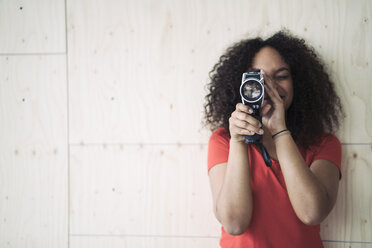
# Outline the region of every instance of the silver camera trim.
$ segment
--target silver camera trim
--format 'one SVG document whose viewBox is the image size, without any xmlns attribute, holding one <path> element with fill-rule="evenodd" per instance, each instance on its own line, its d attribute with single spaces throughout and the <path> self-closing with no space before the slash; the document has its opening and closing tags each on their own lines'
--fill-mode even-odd
<svg viewBox="0 0 372 248">
<path fill-rule="evenodd" d="M 261 73 L 259 72 L 245 72 L 244 74 L 243 72 L 242 80 L 240 88 L 240 94 L 242 98 L 242 102 L 244 105 L 244 101 L 248 102 L 249 103 L 259 103 L 261 100 L 261 102 L 260 106 L 263 103 L 265 91 L 264 83 L 264 79 Z M 253 80 L 258 82 L 262 87 L 262 92 L 261 96 L 257 99 L 253 101 L 247 100 L 242 93 L 242 88 L 245 82 L 249 81 L 252 80 Z M 259 75 L 260 77 L 260 79 L 255 78 L 251 75 Z"/>
</svg>

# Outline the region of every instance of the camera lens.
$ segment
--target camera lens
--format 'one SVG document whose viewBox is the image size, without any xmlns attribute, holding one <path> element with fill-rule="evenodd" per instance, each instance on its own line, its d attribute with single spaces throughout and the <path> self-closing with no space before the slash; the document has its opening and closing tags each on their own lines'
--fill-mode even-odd
<svg viewBox="0 0 372 248">
<path fill-rule="evenodd" d="M 242 93 L 245 99 L 249 101 L 253 101 L 258 100 L 261 96 L 263 91 L 262 86 L 261 84 L 256 81 L 252 80 L 249 80 L 245 82 L 242 88 Z"/>
</svg>

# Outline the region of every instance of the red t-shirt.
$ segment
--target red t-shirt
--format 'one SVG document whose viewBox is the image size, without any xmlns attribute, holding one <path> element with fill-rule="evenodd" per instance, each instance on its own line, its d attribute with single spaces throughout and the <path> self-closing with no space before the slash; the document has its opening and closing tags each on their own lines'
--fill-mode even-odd
<svg viewBox="0 0 372 248">
<path fill-rule="evenodd" d="M 251 178 L 251 187 L 253 198 L 253 213 L 251 222 L 248 228 L 243 234 L 236 236 L 231 235 L 226 232 L 223 227 L 220 242 L 221 248 L 249 248 L 272 248 L 276 247 L 280 248 L 289 247 L 314 248 L 323 247 L 320 235 L 320 225 L 312 226 L 305 225 L 296 215 L 290 202 L 283 175 L 278 161 L 272 160 L 272 168 L 266 166 L 259 149 L 256 145 L 249 145 L 248 150 Z M 312 162 L 318 159 L 323 159 L 328 160 L 339 167 L 341 179 L 341 145 L 338 139 L 334 135 L 328 134 L 324 134 L 320 145 L 311 147 L 307 152 L 299 149 L 307 165 L 310 166 Z M 210 138 L 208 148 L 208 171 L 214 166 L 228 161 L 229 147 L 229 136 L 224 128 L 220 128 L 214 132 Z"/>
</svg>

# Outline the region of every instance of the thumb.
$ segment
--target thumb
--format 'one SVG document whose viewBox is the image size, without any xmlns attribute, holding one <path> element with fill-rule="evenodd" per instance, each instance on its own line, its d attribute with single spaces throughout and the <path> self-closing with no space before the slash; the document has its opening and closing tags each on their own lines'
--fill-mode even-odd
<svg viewBox="0 0 372 248">
<path fill-rule="evenodd" d="M 271 104 L 266 104 L 261 110 L 261 116 L 263 116 L 267 114 L 270 110 L 272 108 Z"/>
</svg>

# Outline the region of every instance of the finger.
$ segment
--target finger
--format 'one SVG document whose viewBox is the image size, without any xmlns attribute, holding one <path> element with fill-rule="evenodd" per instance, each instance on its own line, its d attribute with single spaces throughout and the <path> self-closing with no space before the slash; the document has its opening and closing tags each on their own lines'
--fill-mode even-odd
<svg viewBox="0 0 372 248">
<path fill-rule="evenodd" d="M 241 135 L 247 135 L 251 136 L 257 134 L 262 135 L 264 131 L 262 130 L 264 129 L 259 129 L 259 130 L 255 132 L 256 131 L 247 130 L 249 129 L 240 128 L 236 127 L 234 130 L 235 133 Z"/>
<path fill-rule="evenodd" d="M 275 83 L 274 79 L 270 76 L 268 75 L 262 70 L 263 71 L 263 75 L 265 83 L 265 87 L 266 86 L 268 85 L 270 88 L 271 89 L 275 92 L 278 93 L 277 90 L 276 86 L 275 88 Z M 279 97 L 279 94 L 278 95 Z"/>
<path fill-rule="evenodd" d="M 262 127 L 262 123 L 257 119 L 252 116 L 251 114 L 247 114 L 246 112 L 241 112 L 239 109 L 235 111 L 231 114 L 231 120 L 240 120 L 248 123 L 254 126 L 261 127 Z"/>
<path fill-rule="evenodd" d="M 254 124 L 252 125 L 256 125 L 260 126 L 260 122 L 255 118 L 251 116 L 251 115 L 244 112 L 236 111 L 235 110 L 232 114 L 233 117 L 239 120 L 245 121 Z"/>
<path fill-rule="evenodd" d="M 277 89 L 272 82 L 268 81 L 267 83 L 266 81 L 265 87 L 266 85 L 268 89 L 269 88 L 270 91 L 276 96 L 280 98 L 280 96 L 277 90 Z"/>
<path fill-rule="evenodd" d="M 237 119 L 233 119 L 233 125 L 238 128 L 241 129 L 245 129 L 252 132 L 259 134 L 263 133 L 263 131 L 260 127 L 260 126 L 253 125 L 250 123 L 246 121 Z"/>
<path fill-rule="evenodd" d="M 237 128 L 236 133 L 240 135 L 250 135 L 250 136 L 255 134 L 255 132 L 245 129 L 241 128 Z"/>
<path fill-rule="evenodd" d="M 262 123 L 257 119 L 251 115 L 247 115 L 245 119 L 243 120 L 249 123 L 251 125 L 258 128 L 262 127 Z"/>
<path fill-rule="evenodd" d="M 271 108 L 272 108 L 271 104 L 267 104 L 263 106 L 261 110 L 261 115 L 263 116 L 267 114 L 267 112 L 268 114 Z"/>
<path fill-rule="evenodd" d="M 267 86 L 271 88 L 272 89 L 276 88 L 274 86 L 274 79 L 273 81 L 272 77 L 268 76 L 269 75 L 264 74 L 265 86 Z"/>
<path fill-rule="evenodd" d="M 270 98 L 272 102 L 273 102 L 275 106 L 276 105 L 280 104 L 282 101 L 282 100 L 277 90 L 276 89 L 276 88 L 269 84 L 266 84 L 265 87 L 266 92 Z"/>
<path fill-rule="evenodd" d="M 281 99 L 279 94 L 274 84 L 273 79 L 262 70 L 261 69 L 265 82 L 265 90 L 268 94 L 271 97 L 278 97 L 276 98 Z M 270 92 L 273 94 L 269 94 Z"/>
<path fill-rule="evenodd" d="M 249 113 L 249 114 L 253 113 L 253 108 L 252 110 L 249 106 L 242 104 L 244 103 L 239 103 L 236 105 L 236 109 L 241 111 L 244 112 Z"/>
<path fill-rule="evenodd" d="M 270 75 L 266 74 L 266 72 L 262 70 L 261 69 L 262 73 L 263 77 L 264 77 L 265 85 L 268 84 L 273 85 L 273 79 Z"/>
</svg>

